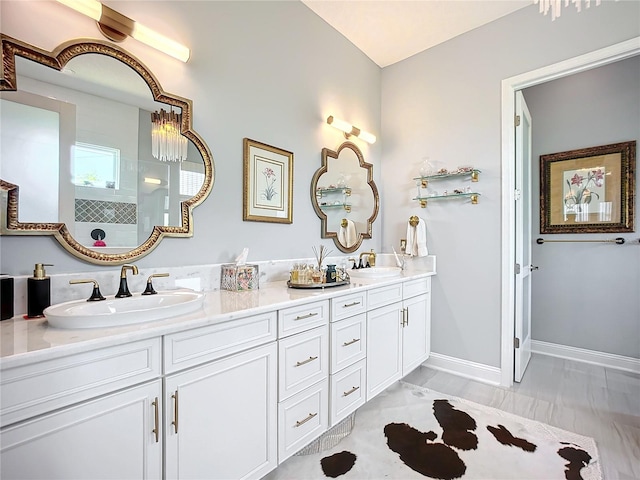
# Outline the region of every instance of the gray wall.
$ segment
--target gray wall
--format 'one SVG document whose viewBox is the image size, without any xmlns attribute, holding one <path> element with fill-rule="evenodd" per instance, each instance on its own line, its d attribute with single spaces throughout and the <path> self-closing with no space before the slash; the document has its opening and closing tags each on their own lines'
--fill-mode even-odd
<svg viewBox="0 0 640 480">
<path fill-rule="evenodd" d="M 312 207 L 309 193 L 312 175 L 321 165 L 321 151 L 324 146 L 334 150 L 345 140 L 341 132 L 325 123 L 330 113 L 380 135 L 380 68 L 302 3 L 295 1 L 169 1 L 157 2 L 139 1 L 105 2 L 112 8 L 191 47 L 193 56 L 184 64 L 129 38 L 121 45 L 152 69 L 164 90 L 193 99 L 193 127 L 208 144 L 214 157 L 216 178 L 212 193 L 194 212 L 195 234 L 190 239 L 166 238 L 151 254 L 137 262 L 138 266 L 156 267 L 231 262 L 245 246 L 250 248 L 249 260 L 313 258 L 312 246 L 323 244 L 337 252 L 332 241 L 320 239 L 321 224 Z M 249 138 L 294 152 L 294 180 L 293 225 L 242 221 L 243 137 Z M 2 32 L 45 49 L 52 49 L 63 42 L 76 38 L 102 38 L 93 21 L 53 1 L 4 1 L 0 2 Z M 2 272 L 15 275 L 32 273 L 34 262 L 52 263 L 49 274 L 105 269 L 77 260 L 62 249 L 52 237 L 3 237 L 1 254 Z M 366 160 L 374 165 L 375 182 L 380 182 L 380 142 L 372 145 L 356 140 Z M 375 222 L 372 239 L 363 241 L 362 248 L 379 250 L 381 222 Z"/>
<path fill-rule="evenodd" d="M 545 239 L 575 240 L 623 237 L 628 242 L 623 245 L 590 243 L 546 243 L 542 245 L 533 244 L 532 261 L 541 268 L 532 276 L 532 339 L 541 341 L 598 351 L 640 358 L 640 247 L 637 233 L 617 234 L 543 235 Z M 532 165 L 533 199 L 539 198 L 539 155 L 640 139 L 640 56 L 616 63 L 526 89 L 523 93 L 532 116 Z M 535 203 L 532 211 L 534 222 L 532 231 L 535 239 L 540 236 L 539 203 Z M 640 171 L 636 164 L 636 186 L 640 184 Z M 636 195 L 636 219 L 638 210 Z"/>
<path fill-rule="evenodd" d="M 433 351 L 446 355 L 498 367 L 500 360 L 500 147 L 500 80 L 640 35 L 639 2 L 607 2 L 577 14 L 569 7 L 555 23 L 539 14 L 533 5 L 380 71 L 377 66 L 300 2 L 227 2 L 207 1 L 157 2 L 107 2 L 109 6 L 192 47 L 192 60 L 183 65 L 130 39 L 122 45 L 149 66 L 166 90 L 194 100 L 194 127 L 211 147 L 216 167 L 216 181 L 211 196 L 194 211 L 195 235 L 190 239 L 165 239 L 153 253 L 137 262 L 141 267 L 188 265 L 231 261 L 245 245 L 251 248 L 250 260 L 311 257 L 311 245 L 334 245 L 320 239 L 320 224 L 310 204 L 309 181 L 320 164 L 321 147 L 336 148 L 344 137 L 322 122 L 331 113 L 380 136 L 375 145 L 360 144 L 366 160 L 374 164 L 376 182 L 381 192 L 381 213 L 373 228 L 373 238 L 364 242 L 361 250 L 387 251 L 405 237 L 408 216 L 415 214 L 427 219 L 430 253 L 438 255 L 438 274 L 433 283 Z M 242 137 L 248 137 L 294 152 L 294 224 L 276 225 L 242 221 Z M 1 1 L 1 31 L 48 50 L 74 37 L 99 37 L 93 22 L 54 2 Z M 417 176 L 419 163 L 426 154 L 450 168 L 469 163 L 483 170 L 479 186 L 483 194 L 478 205 L 432 202 L 425 211 L 412 201 L 416 189 L 410 177 Z M 88 271 L 101 268 L 74 259 L 50 238 L 1 237 L 2 272 L 29 275 L 35 262 L 55 263 L 49 273 Z"/>
<path fill-rule="evenodd" d="M 496 367 L 500 367 L 501 311 L 501 227 L 501 80 L 632 38 L 640 34 L 640 3 L 622 2 L 606 2 L 577 14 L 573 8 L 565 8 L 561 18 L 554 21 L 537 13 L 535 4 L 384 69 L 382 77 L 383 187 L 382 196 L 383 246 L 397 245 L 404 236 L 409 215 L 419 215 L 427 220 L 429 252 L 438 257 L 438 275 L 433 279 L 432 330 L 432 349 L 435 353 Z M 417 176 L 420 162 L 425 155 L 449 169 L 471 163 L 482 171 L 478 188 L 482 195 L 477 206 L 457 200 L 432 202 L 424 210 L 412 199 L 416 190 L 412 177 Z"/>
</svg>

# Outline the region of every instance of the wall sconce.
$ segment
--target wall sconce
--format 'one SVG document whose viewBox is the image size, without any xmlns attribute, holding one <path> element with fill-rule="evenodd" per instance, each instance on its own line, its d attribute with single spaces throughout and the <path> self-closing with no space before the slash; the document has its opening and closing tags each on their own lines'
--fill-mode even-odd
<svg viewBox="0 0 640 480">
<path fill-rule="evenodd" d="M 96 0 L 56 0 L 60 3 L 95 20 L 101 33 L 108 39 L 115 42 L 121 42 L 128 36 L 186 63 L 190 56 L 190 49 L 156 32 L 125 16 Z"/>
<path fill-rule="evenodd" d="M 345 121 L 336 118 L 330 115 L 327 119 L 327 123 L 332 126 L 344 132 L 346 138 L 349 138 L 351 136 L 355 136 L 371 144 L 375 143 L 376 139 L 376 136 L 368 132 L 362 130 L 352 125 Z"/>
</svg>

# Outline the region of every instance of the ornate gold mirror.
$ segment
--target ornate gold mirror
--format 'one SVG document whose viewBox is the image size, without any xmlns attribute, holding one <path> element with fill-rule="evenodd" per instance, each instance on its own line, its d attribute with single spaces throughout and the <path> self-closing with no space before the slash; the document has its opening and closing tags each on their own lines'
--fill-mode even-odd
<svg viewBox="0 0 640 480">
<path fill-rule="evenodd" d="M 122 264 L 144 256 L 154 249 L 164 236 L 189 237 L 193 235 L 192 209 L 204 201 L 212 189 L 214 178 L 212 157 L 208 147 L 192 127 L 192 101 L 164 92 L 155 77 L 141 62 L 118 47 L 98 40 L 72 41 L 48 52 L 2 34 L 1 39 L 3 69 L 0 81 L 1 145 L 0 190 L 2 194 L 0 235 L 53 235 L 68 252 L 94 264 Z"/>
<path fill-rule="evenodd" d="M 322 166 L 314 174 L 311 184 L 311 192 L 312 204 L 316 213 L 321 220 L 322 238 L 332 238 L 336 246 L 343 252 L 349 253 L 357 250 L 365 239 L 371 238 L 372 225 L 378 214 L 379 208 L 379 197 L 377 188 L 373 180 L 373 165 L 365 162 L 362 153 L 354 143 L 346 141 L 335 151 L 326 148 L 322 149 Z"/>
</svg>

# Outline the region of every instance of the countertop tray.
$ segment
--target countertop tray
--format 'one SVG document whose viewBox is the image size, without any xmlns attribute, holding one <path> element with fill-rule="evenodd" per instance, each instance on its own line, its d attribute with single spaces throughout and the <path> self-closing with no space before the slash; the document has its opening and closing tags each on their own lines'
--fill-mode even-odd
<svg viewBox="0 0 640 480">
<path fill-rule="evenodd" d="M 321 283 L 299 284 L 291 283 L 291 281 L 287 281 L 287 285 L 289 288 L 304 289 L 321 289 L 347 285 L 350 283 L 350 280 L 342 280 L 344 281 L 339 281 L 327 283 Z"/>
</svg>

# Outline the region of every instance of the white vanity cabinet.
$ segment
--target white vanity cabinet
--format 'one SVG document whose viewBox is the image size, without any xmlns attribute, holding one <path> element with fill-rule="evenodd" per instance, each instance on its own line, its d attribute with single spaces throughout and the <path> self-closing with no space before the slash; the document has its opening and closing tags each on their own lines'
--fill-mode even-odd
<svg viewBox="0 0 640 480">
<path fill-rule="evenodd" d="M 278 351 L 279 363 L 278 386 L 278 461 L 281 463 L 322 434 L 328 428 L 329 414 L 329 388 L 328 383 L 329 361 L 329 300 L 322 300 L 279 310 L 278 315 Z"/>
<path fill-rule="evenodd" d="M 157 338 L 75 354 L 3 370 L 1 390 L 2 400 L 2 422 L 0 456 L 0 477 L 4 479 L 69 479 L 126 478 L 157 479 L 162 477 L 162 452 L 160 354 L 160 340 Z"/>
<path fill-rule="evenodd" d="M 332 298 L 331 337 L 330 394 L 330 426 L 334 426 L 365 403 L 366 395 L 366 368 L 367 346 L 366 341 L 367 319 L 366 313 L 367 305 L 367 295 L 365 290 Z"/>
<path fill-rule="evenodd" d="M 87 344 L 77 340 L 83 333 L 72 333 L 74 340 L 45 349 L 39 346 L 27 355 L 2 358 L 0 381 L 0 478 L 7 479 L 195 479 L 259 479 L 426 360 L 430 349 L 430 277 L 417 275 L 391 281 L 286 295 L 275 285 L 264 304 L 243 313 L 242 308 L 197 319 L 191 318 L 147 331 L 135 330 L 133 341 L 121 333 L 87 334 Z M 3 345 L 26 345 L 28 338 L 11 337 L 4 330 Z M 227 299 L 227 292 L 213 293 L 212 310 Z M 38 327 L 46 334 L 51 333 L 46 326 Z"/>
<path fill-rule="evenodd" d="M 426 277 L 369 290 L 367 298 L 369 309 L 367 313 L 367 401 L 410 372 L 428 358 L 430 351 L 430 278 Z"/>
<path fill-rule="evenodd" d="M 189 330 L 165 336 L 164 422 L 165 428 L 165 479 L 259 479 L 277 466 L 277 367 L 276 312 L 268 312 L 211 326 Z"/>
</svg>

